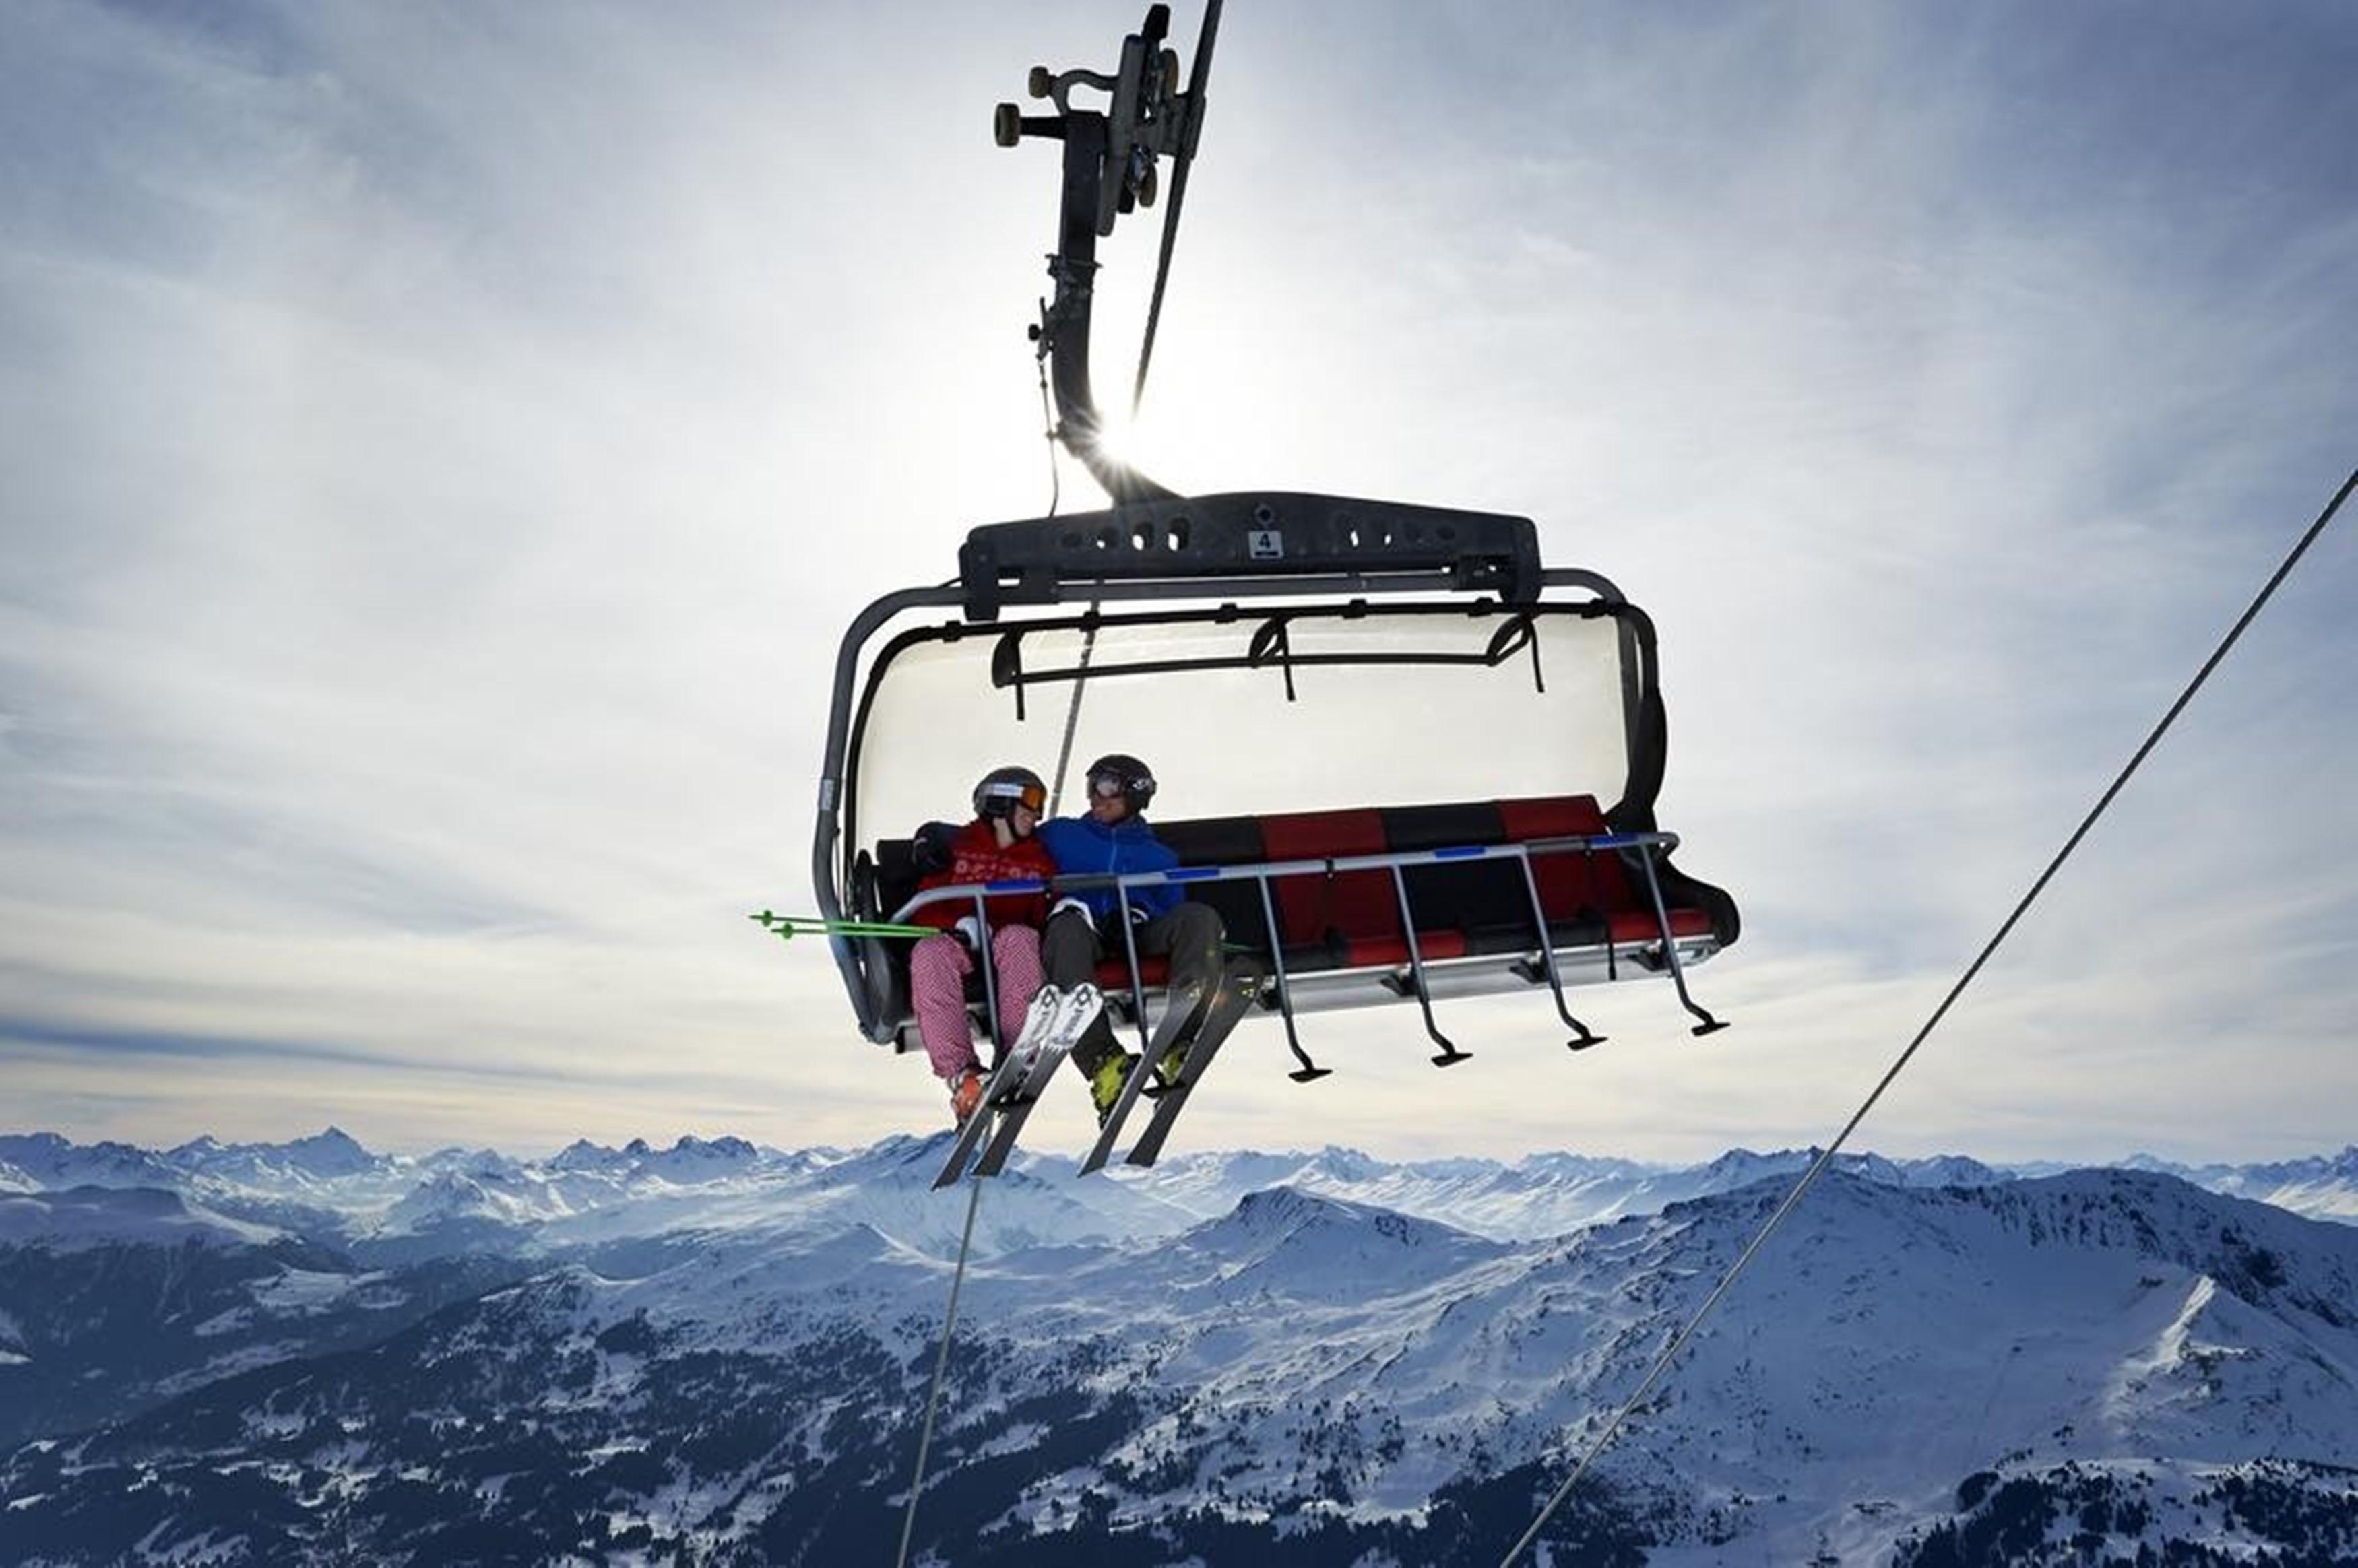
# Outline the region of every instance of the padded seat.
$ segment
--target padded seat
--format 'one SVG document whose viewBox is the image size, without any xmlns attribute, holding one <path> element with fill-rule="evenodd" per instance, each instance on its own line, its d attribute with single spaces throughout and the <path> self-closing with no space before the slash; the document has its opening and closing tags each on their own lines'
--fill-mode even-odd
<svg viewBox="0 0 2358 1568">
<path fill-rule="evenodd" d="M 1398 966 L 1409 963 L 1412 958 L 1409 941 L 1403 936 L 1357 938 L 1347 942 L 1344 946 L 1345 967 Z M 1422 959 L 1427 962 L 1466 956 L 1470 946 L 1466 934 L 1461 931 L 1418 929 L 1416 945 Z"/>
<path fill-rule="evenodd" d="M 1661 923 L 1651 910 L 1614 913 L 1607 917 L 1609 934 L 1614 941 L 1623 943 L 1658 938 Z M 1669 908 L 1666 912 L 1671 931 L 1674 937 L 1711 935 L 1713 928 L 1709 916 L 1703 911 L 1690 908 Z"/>
</svg>

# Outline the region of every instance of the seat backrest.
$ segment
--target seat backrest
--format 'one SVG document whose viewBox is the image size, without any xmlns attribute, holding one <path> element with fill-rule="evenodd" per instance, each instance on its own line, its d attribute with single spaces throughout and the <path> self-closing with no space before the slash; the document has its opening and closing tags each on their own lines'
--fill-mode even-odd
<svg viewBox="0 0 2358 1568">
<path fill-rule="evenodd" d="M 908 838 L 881 839 L 876 848 L 873 871 L 873 888 L 875 905 L 871 917 L 888 916 L 914 896 L 921 878 L 913 862 L 914 841 Z"/>
<path fill-rule="evenodd" d="M 1231 866 L 1261 863 L 1267 857 L 1260 819 L 1252 816 L 1185 820 L 1154 826 L 1158 835 L 1184 866 Z M 1257 953 L 1267 953 L 1270 944 L 1268 920 L 1259 883 L 1249 880 L 1191 883 L 1185 892 L 1189 900 L 1209 905 L 1221 916 L 1227 941 Z"/>
<path fill-rule="evenodd" d="M 1582 795 L 1174 821 L 1156 827 L 1184 865 L 1232 865 L 1456 848 L 1606 834 L 1610 829 L 1594 795 Z M 1336 945 L 1400 935 L 1399 903 L 1388 871 L 1375 870 L 1282 878 L 1271 884 L 1271 897 L 1288 946 Z M 1500 859 L 1404 867 L 1409 900 L 1419 928 L 1471 931 L 1527 927 L 1531 920 L 1531 890 L 1519 865 Z M 1639 908 L 1635 889 L 1617 854 L 1602 851 L 1534 856 L 1531 864 L 1542 907 L 1552 922 L 1589 919 Z M 1233 942 L 1260 949 L 1268 940 L 1260 892 L 1250 881 L 1196 884 L 1188 895 L 1220 910 Z"/>
<path fill-rule="evenodd" d="M 1284 877 L 1272 884 L 1283 939 L 1290 945 L 1336 944 L 1400 935 L 1401 927 L 1397 894 L 1388 868 Z M 1260 818 L 1264 846 L 1270 861 L 1328 860 L 1386 852 L 1383 816 L 1373 807 L 1324 812 L 1273 814 Z"/>
<path fill-rule="evenodd" d="M 1520 867 L 1509 860 L 1473 860 L 1457 862 L 1412 866 L 1402 871 L 1418 929 L 1466 931 L 1531 923 L 1530 898 Z M 1387 848 L 1401 852 L 1496 845 L 1507 840 L 1503 819 L 1496 803 L 1487 801 L 1382 809 Z"/>
<path fill-rule="evenodd" d="M 1531 864 L 1543 905 L 1551 920 L 1571 920 L 1585 914 L 1608 914 L 1638 909 L 1638 902 L 1617 853 L 1606 851 L 1534 855 Z M 1553 838 L 1602 836 L 1610 830 L 1594 795 L 1578 795 L 1498 801 L 1508 839 L 1521 842 Z"/>
</svg>

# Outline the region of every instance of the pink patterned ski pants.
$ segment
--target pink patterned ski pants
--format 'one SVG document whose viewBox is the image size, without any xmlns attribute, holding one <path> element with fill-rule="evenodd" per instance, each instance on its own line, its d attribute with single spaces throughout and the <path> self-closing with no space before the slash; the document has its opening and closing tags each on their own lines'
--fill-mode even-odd
<svg viewBox="0 0 2358 1568">
<path fill-rule="evenodd" d="M 974 957 L 964 944 L 946 933 L 919 938 L 912 951 L 909 968 L 912 1005 L 928 1058 L 936 1076 L 948 1081 L 968 1067 L 979 1065 L 973 1045 L 965 992 L 966 979 L 973 970 Z M 1011 1044 L 1022 1028 L 1030 1002 L 1044 982 L 1039 930 L 1027 925 L 996 927 L 991 937 L 1001 1039 Z"/>
</svg>

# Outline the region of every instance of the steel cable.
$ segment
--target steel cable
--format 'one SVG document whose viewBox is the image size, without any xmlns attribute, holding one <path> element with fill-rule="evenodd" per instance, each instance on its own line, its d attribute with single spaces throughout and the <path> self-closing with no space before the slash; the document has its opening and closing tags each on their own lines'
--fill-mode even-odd
<svg viewBox="0 0 2358 1568">
<path fill-rule="evenodd" d="M 955 1326 L 958 1297 L 967 1263 L 982 1184 L 978 1179 L 970 1181 L 970 1198 L 930 1390 L 896 1560 L 897 1568 L 906 1568 L 916 1513 Z"/>
<path fill-rule="evenodd" d="M 1133 387 L 1132 414 L 1133 423 L 1140 410 L 1153 350 L 1195 149 L 1192 135 L 1174 160 L 1173 186 L 1159 247 L 1159 258 L 1142 336 Z M 1223 0 L 1209 0 L 1200 29 L 1197 52 L 1187 94 L 1187 112 L 1200 129 Z"/>
<path fill-rule="evenodd" d="M 1531 1544 L 1636 1409 L 1647 1399 L 1739 1276 L 1828 1165 L 2074 851 L 2334 516 L 2358 482 L 2358 470 L 2353 472 L 2253 600 L 2157 725 L 1832 1141 L 1818 1155 L 1606 1425 L 1500 1563 L 1506 1568 Z"/>
</svg>

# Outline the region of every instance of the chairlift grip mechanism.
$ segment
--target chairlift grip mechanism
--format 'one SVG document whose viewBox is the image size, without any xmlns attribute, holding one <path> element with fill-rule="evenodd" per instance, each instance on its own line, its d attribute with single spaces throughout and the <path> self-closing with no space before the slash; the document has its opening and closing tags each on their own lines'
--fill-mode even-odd
<svg viewBox="0 0 2358 1568">
<path fill-rule="evenodd" d="M 1176 55 L 1163 47 L 1171 16 L 1167 4 L 1151 5 L 1140 30 L 1124 38 L 1118 64 L 1112 72 L 1032 67 L 1026 83 L 1030 96 L 1053 100 L 1055 114 L 1025 116 L 1013 103 L 1001 103 L 993 112 L 993 140 L 1010 148 L 1029 135 L 1063 143 L 1059 243 L 1047 266 L 1056 288 L 1031 331 L 1041 357 L 1048 362 L 1059 422 L 1054 433 L 1118 503 L 1176 496 L 1107 448 L 1090 375 L 1089 352 L 1097 242 L 1111 234 L 1118 217 L 1156 200 L 1156 158 L 1168 156 L 1176 167 L 1172 201 L 1166 212 L 1164 264 L 1185 175 L 1200 139 L 1208 62 L 1218 23 L 1221 0 L 1208 0 L 1198 41 L 1196 70 L 1184 92 L 1179 89 Z M 1075 89 L 1087 87 L 1108 94 L 1104 110 L 1080 109 L 1071 101 Z"/>
</svg>

